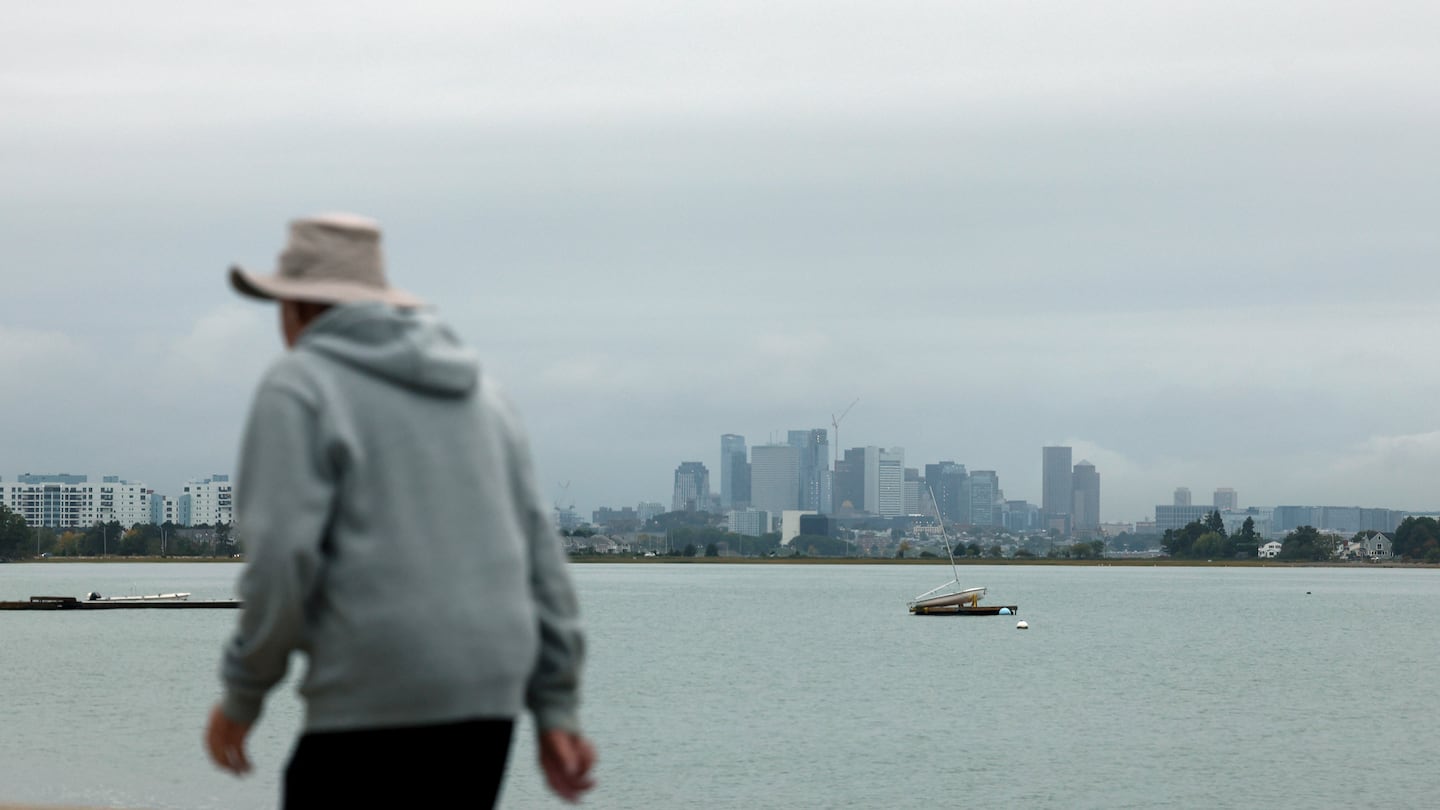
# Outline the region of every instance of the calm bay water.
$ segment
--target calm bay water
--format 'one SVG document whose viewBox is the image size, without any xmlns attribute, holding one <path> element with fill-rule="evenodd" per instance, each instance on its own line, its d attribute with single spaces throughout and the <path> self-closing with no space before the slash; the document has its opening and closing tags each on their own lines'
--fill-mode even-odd
<svg viewBox="0 0 1440 810">
<path fill-rule="evenodd" d="M 987 603 L 1017 604 L 1032 629 L 1021 632 L 1011 617 L 911 617 L 903 599 L 949 579 L 947 567 L 660 565 L 582 565 L 574 569 L 591 638 L 584 718 L 602 756 L 591 807 L 890 807 L 961 803 L 1008 807 L 1428 807 L 1440 694 L 1430 686 L 1440 660 L 1433 641 L 1440 624 L 1440 570 L 1282 568 L 966 567 L 962 580 L 991 588 Z M 0 800 L 157 808 L 258 808 L 275 806 L 280 775 L 301 714 L 290 682 L 277 689 L 251 742 L 257 773 L 239 781 L 213 770 L 199 748 L 203 720 L 217 694 L 216 655 L 236 616 L 230 611 L 124 611 L 95 613 L 0 613 Z M 237 564 L 0 564 L 0 600 L 47 594 L 193 592 L 196 598 L 232 597 Z M 533 763 L 532 733 L 526 726 L 517 737 L 503 807 L 553 806 Z"/>
</svg>

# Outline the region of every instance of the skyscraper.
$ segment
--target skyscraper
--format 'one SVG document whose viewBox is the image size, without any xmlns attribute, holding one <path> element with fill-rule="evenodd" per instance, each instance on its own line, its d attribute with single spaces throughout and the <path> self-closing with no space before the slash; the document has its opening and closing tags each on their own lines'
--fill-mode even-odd
<svg viewBox="0 0 1440 810">
<path fill-rule="evenodd" d="M 816 428 L 807 430 L 790 430 L 787 434 L 788 444 L 800 448 L 802 452 L 800 467 L 800 509 L 825 512 L 830 510 L 831 504 L 822 501 L 824 486 L 823 475 L 829 464 L 828 430 L 824 428 Z"/>
<path fill-rule="evenodd" d="M 833 512 L 851 511 L 865 511 L 864 462 L 865 448 L 852 448 L 845 451 L 843 459 L 837 459 L 832 479 L 833 505 Z"/>
<path fill-rule="evenodd" d="M 751 449 L 751 506 L 776 515 L 787 510 L 800 510 L 802 448 L 785 444 L 781 445 L 757 445 Z"/>
<path fill-rule="evenodd" d="M 1191 490 L 1187 487 L 1177 487 L 1174 492 L 1173 505 L 1178 507 L 1183 506 L 1192 506 Z"/>
<path fill-rule="evenodd" d="M 703 463 L 697 461 L 681 462 L 674 473 L 674 490 L 672 500 L 672 511 L 705 511 L 709 509 L 710 490 L 708 470 Z"/>
<path fill-rule="evenodd" d="M 741 472 L 745 473 L 744 478 L 748 481 L 748 466 L 746 445 L 744 436 L 735 434 L 724 434 L 721 436 L 720 483 L 721 509 L 726 510 L 733 508 L 738 500 L 742 505 L 749 502 L 748 484 L 745 487 L 746 492 L 737 499 L 737 485 Z"/>
<path fill-rule="evenodd" d="M 967 484 L 970 517 L 969 524 L 976 526 L 996 526 L 1001 524 L 1000 489 L 997 472 L 988 470 L 975 470 L 968 475 Z"/>
<path fill-rule="evenodd" d="M 1221 511 L 1234 511 L 1238 510 L 1238 495 L 1235 489 L 1226 487 L 1228 488 L 1217 488 L 1214 493 L 1212 502 L 1216 510 Z"/>
<path fill-rule="evenodd" d="M 1042 449 L 1042 519 L 1048 523 L 1054 518 L 1067 517 L 1073 507 L 1072 448 L 1067 446 L 1047 446 Z"/>
<path fill-rule="evenodd" d="M 962 502 L 962 495 L 967 475 L 966 466 L 950 461 L 941 461 L 935 464 L 926 464 L 925 469 L 925 483 L 934 494 L 935 504 L 942 518 L 946 523 L 957 524 L 968 524 L 968 502 Z"/>
<path fill-rule="evenodd" d="M 872 446 L 864 449 L 864 489 L 865 511 L 885 517 L 896 517 L 904 514 L 904 448 L 884 449 Z"/>
<path fill-rule="evenodd" d="M 1074 466 L 1072 476 L 1072 530 L 1076 532 L 1095 532 L 1099 530 L 1100 477 L 1093 464 L 1084 459 Z"/>
</svg>

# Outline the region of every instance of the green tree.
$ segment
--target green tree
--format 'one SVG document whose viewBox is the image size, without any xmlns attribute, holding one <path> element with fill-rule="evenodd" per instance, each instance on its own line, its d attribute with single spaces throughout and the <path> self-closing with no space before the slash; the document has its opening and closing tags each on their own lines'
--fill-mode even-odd
<svg viewBox="0 0 1440 810">
<path fill-rule="evenodd" d="M 1251 558 L 1257 557 L 1261 538 L 1255 530 L 1255 523 L 1253 517 L 1247 517 L 1240 530 L 1234 538 L 1234 546 L 1236 555 Z"/>
<path fill-rule="evenodd" d="M 1224 537 L 1226 536 L 1223 519 L 1218 510 L 1214 510 L 1207 515 L 1204 522 L 1205 528 L 1209 531 Z"/>
<path fill-rule="evenodd" d="M 32 535 L 24 517 L 0 504 L 0 560 L 33 556 Z"/>
<path fill-rule="evenodd" d="M 1003 555 L 1003 550 L 999 544 L 994 544 L 987 549 L 986 556 L 993 558 L 1001 558 Z"/>
<path fill-rule="evenodd" d="M 1323 535 L 1313 526 L 1301 526 L 1291 532 L 1282 540 L 1281 559 L 1313 561 L 1325 561 L 1330 559 L 1333 553 L 1333 540 L 1327 535 Z"/>
<path fill-rule="evenodd" d="M 1206 531 L 1206 525 L 1198 521 L 1193 521 L 1181 529 L 1167 529 L 1162 539 L 1162 550 L 1171 556 L 1179 558 L 1191 558 L 1199 556 L 1194 548 L 1195 544 Z"/>
<path fill-rule="evenodd" d="M 1392 554 L 1397 557 L 1409 560 L 1421 560 L 1429 562 L 1440 562 L 1440 524 L 1432 517 L 1407 517 L 1396 529 L 1392 545 Z"/>
<path fill-rule="evenodd" d="M 682 556 L 687 557 L 695 557 L 697 553 L 696 545 L 692 544 L 687 544 L 683 549 Z"/>
<path fill-rule="evenodd" d="M 706 544 L 704 552 L 704 557 L 719 557 L 719 551 L 716 543 L 713 542 Z"/>
</svg>

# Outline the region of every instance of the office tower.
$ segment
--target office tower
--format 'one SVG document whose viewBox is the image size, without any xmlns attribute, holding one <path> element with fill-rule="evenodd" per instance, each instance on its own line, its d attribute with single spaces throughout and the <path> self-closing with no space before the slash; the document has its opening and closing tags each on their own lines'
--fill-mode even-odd
<svg viewBox="0 0 1440 810">
<path fill-rule="evenodd" d="M 1042 449 L 1042 518 L 1047 524 L 1054 519 L 1063 518 L 1067 519 L 1073 506 L 1072 473 L 1072 448 L 1067 446 L 1047 446 Z"/>
<path fill-rule="evenodd" d="M 832 480 L 833 512 L 851 511 L 862 512 L 866 509 L 864 496 L 865 492 L 864 481 L 864 448 L 852 448 L 845 451 L 843 459 L 836 459 Z"/>
<path fill-rule="evenodd" d="M 721 439 L 721 454 L 720 465 L 721 485 L 720 497 L 722 510 L 728 510 L 735 507 L 737 502 L 743 505 L 749 502 L 747 449 L 744 436 L 735 434 L 722 434 Z M 746 482 L 744 494 L 737 498 L 737 486 L 743 476 Z"/>
<path fill-rule="evenodd" d="M 904 448 L 883 449 L 871 446 L 864 448 L 864 488 L 865 511 L 884 517 L 896 517 L 904 514 Z"/>
<path fill-rule="evenodd" d="M 1192 505 L 1191 492 L 1188 487 L 1177 487 L 1174 492 L 1173 505 L 1179 507 L 1187 507 Z"/>
<path fill-rule="evenodd" d="M 820 512 L 830 510 L 830 503 L 822 501 L 823 473 L 828 468 L 830 459 L 828 441 L 828 430 L 823 428 L 803 430 L 790 430 L 787 434 L 787 443 L 802 450 L 800 473 L 800 509 Z"/>
<path fill-rule="evenodd" d="M 785 444 L 781 445 L 759 445 L 751 448 L 751 504 L 753 508 L 775 514 L 800 508 L 800 498 L 801 468 L 803 452 L 801 447 Z"/>
<path fill-rule="evenodd" d="M 1213 498 L 1213 505 L 1216 510 L 1221 511 L 1234 511 L 1238 510 L 1238 493 L 1232 488 L 1217 488 L 1214 493 Z"/>
<path fill-rule="evenodd" d="M 672 511 L 702 511 L 708 509 L 710 490 L 708 470 L 703 463 L 696 461 L 688 461 L 678 465 L 674 475 L 674 491 L 672 499 Z"/>
<path fill-rule="evenodd" d="M 917 515 L 922 514 L 929 504 L 928 493 L 925 493 L 925 481 L 920 477 L 918 468 L 904 468 L 903 513 L 907 515 Z"/>
<path fill-rule="evenodd" d="M 1076 532 L 1093 533 L 1099 530 L 1100 477 L 1093 464 L 1084 459 L 1074 466 L 1072 474 L 1073 503 L 1072 508 L 1072 530 Z"/>
<path fill-rule="evenodd" d="M 968 476 L 965 466 L 951 461 L 941 461 L 935 464 L 926 464 L 924 482 L 933 493 L 936 507 L 941 517 L 946 523 L 959 525 L 968 524 L 968 502 L 962 503 L 963 490 Z"/>
<path fill-rule="evenodd" d="M 987 470 L 976 470 L 969 474 L 966 488 L 968 495 L 970 517 L 969 525 L 978 526 L 995 526 L 1001 524 L 1001 512 L 1000 507 L 1001 495 L 997 472 Z"/>
</svg>

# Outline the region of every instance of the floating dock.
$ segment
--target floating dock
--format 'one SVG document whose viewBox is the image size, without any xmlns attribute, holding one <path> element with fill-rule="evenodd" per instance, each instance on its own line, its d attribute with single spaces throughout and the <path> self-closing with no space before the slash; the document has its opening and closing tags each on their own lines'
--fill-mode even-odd
<svg viewBox="0 0 1440 810">
<path fill-rule="evenodd" d="M 83 600 L 66 596 L 33 596 L 27 601 L 0 601 L 0 610 L 109 610 L 132 609 L 238 609 L 243 603 L 239 600 L 169 600 L 145 599 Z"/>
<path fill-rule="evenodd" d="M 1014 605 L 944 605 L 931 607 L 916 607 L 911 610 L 912 615 L 958 615 L 979 616 L 1014 615 L 1018 613 L 1018 607 Z M 1009 613 L 1002 614 L 1002 610 Z"/>
</svg>

